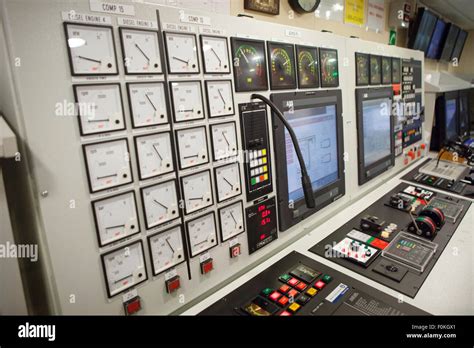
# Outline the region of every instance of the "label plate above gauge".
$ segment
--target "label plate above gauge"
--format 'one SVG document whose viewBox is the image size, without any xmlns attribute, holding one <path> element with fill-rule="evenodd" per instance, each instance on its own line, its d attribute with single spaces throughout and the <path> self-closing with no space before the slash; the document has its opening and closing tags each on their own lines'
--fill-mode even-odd
<svg viewBox="0 0 474 348">
<path fill-rule="evenodd" d="M 127 83 L 127 89 L 130 106 L 130 111 L 132 119 L 132 123 L 134 128 L 162 125 L 169 123 L 167 96 L 164 82 L 143 82 L 141 83 Z"/>
</svg>

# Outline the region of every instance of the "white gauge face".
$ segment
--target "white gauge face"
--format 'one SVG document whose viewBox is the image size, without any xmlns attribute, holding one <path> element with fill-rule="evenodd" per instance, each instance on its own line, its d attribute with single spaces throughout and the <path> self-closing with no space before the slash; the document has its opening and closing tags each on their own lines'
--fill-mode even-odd
<svg viewBox="0 0 474 348">
<path fill-rule="evenodd" d="M 132 175 L 130 163 L 130 158 L 128 144 L 125 139 L 106 142 L 91 144 L 84 146 L 85 155 L 90 184 L 91 193 L 123 185 L 132 182 Z"/>
<path fill-rule="evenodd" d="M 208 158 L 207 137 L 205 127 L 193 128 L 176 131 L 177 137 L 179 155 L 180 169 L 188 168 L 202 164 L 208 163 Z"/>
<path fill-rule="evenodd" d="M 225 241 L 243 232 L 244 232 L 244 226 L 243 209 L 242 202 L 238 202 L 228 206 L 220 209 L 219 213 L 222 241 Z"/>
<path fill-rule="evenodd" d="M 215 169 L 217 197 L 218 203 L 236 196 L 240 195 L 241 191 L 241 187 L 240 170 L 238 162 L 232 164 L 221 167 Z"/>
<path fill-rule="evenodd" d="M 184 261 L 184 248 L 182 236 L 182 231 L 180 225 L 173 228 L 150 237 L 149 242 L 154 273 L 156 275 Z"/>
<path fill-rule="evenodd" d="M 213 149 L 214 160 L 216 161 L 235 156 L 237 156 L 238 152 L 237 141 L 236 126 L 234 122 L 230 122 L 228 123 L 211 125 L 211 133 L 212 137 Z"/>
<path fill-rule="evenodd" d="M 217 236 L 215 218 L 214 213 L 210 213 L 194 220 L 190 221 L 187 226 L 188 237 L 190 248 L 191 258 L 209 249 L 217 244 Z"/>
<path fill-rule="evenodd" d="M 125 126 L 120 85 L 118 84 L 110 84 L 106 85 L 100 84 L 95 85 L 75 85 L 74 87 L 79 111 L 81 135 L 86 135 L 123 130 Z"/>
<path fill-rule="evenodd" d="M 209 171 L 205 171 L 199 173 L 188 176 L 182 178 L 182 185 L 183 193 L 185 204 L 185 211 L 187 215 L 191 213 L 212 205 L 213 204 L 212 191 L 210 172 Z"/>
<path fill-rule="evenodd" d="M 100 246 L 104 246 L 139 232 L 140 231 L 139 226 L 137 210 L 135 196 L 134 192 L 130 192 L 123 194 L 98 201 L 93 203 L 94 212 L 96 220 L 96 225 L 98 232 Z"/>
<path fill-rule="evenodd" d="M 161 74 L 163 71 L 161 63 L 161 58 L 158 40 L 158 32 L 134 29 L 129 29 L 121 28 L 121 35 L 123 47 L 125 70 L 127 74 Z"/>
<path fill-rule="evenodd" d="M 175 219 L 179 217 L 179 209 L 176 184 L 175 180 L 166 182 L 142 189 L 142 195 L 145 213 L 147 229 L 149 229 Z"/>
<path fill-rule="evenodd" d="M 208 99 L 209 111 L 209 117 L 216 117 L 234 115 L 234 106 L 232 86 L 232 83 L 229 79 L 224 81 L 207 81 L 206 86 Z"/>
<path fill-rule="evenodd" d="M 110 253 L 103 255 L 103 261 L 106 280 L 108 287 L 109 298 L 117 294 L 146 280 L 147 278 L 142 243 L 138 242 L 116 250 Z"/>
<path fill-rule="evenodd" d="M 118 74 L 118 70 L 116 62 L 116 55 L 112 27 L 95 26 L 66 23 L 67 42 L 70 55 L 73 75 L 114 75 Z"/>
<path fill-rule="evenodd" d="M 166 100 L 165 87 L 164 83 L 158 82 L 154 82 L 152 83 L 132 83 L 128 84 L 129 97 L 131 105 L 133 125 L 135 128 L 142 127 L 165 124 L 168 123 L 168 113 Z"/>
<path fill-rule="evenodd" d="M 150 178 L 174 171 L 171 140 L 171 136 L 169 132 L 165 132 L 144 136 L 136 137 L 136 147 L 138 159 L 140 179 L 144 180 Z"/>
<path fill-rule="evenodd" d="M 230 73 L 230 67 L 227 40 L 225 37 L 220 37 L 202 36 L 201 38 L 203 55 L 204 69 L 205 73 L 214 74 L 223 74 Z"/>
<path fill-rule="evenodd" d="M 188 82 L 172 82 L 171 85 L 172 99 L 175 118 L 175 122 L 184 122 L 204 118 L 203 102 L 201 84 L 199 81 L 190 81 Z"/>
<path fill-rule="evenodd" d="M 199 73 L 199 64 L 198 60 L 196 36 L 194 34 L 178 33 L 168 33 L 170 32 L 164 34 L 167 47 L 169 70 L 169 74 L 190 74 Z"/>
</svg>

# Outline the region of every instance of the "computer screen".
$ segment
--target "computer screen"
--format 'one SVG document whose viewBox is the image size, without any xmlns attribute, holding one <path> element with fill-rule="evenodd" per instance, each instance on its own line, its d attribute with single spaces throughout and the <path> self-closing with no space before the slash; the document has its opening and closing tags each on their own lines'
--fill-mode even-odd
<svg viewBox="0 0 474 348">
<path fill-rule="evenodd" d="M 391 99 L 387 98 L 383 98 L 377 99 L 363 101 L 363 131 L 364 137 L 363 141 L 364 147 L 364 163 L 366 167 L 390 155 L 391 153 L 391 125 L 390 114 L 387 114 L 387 110 L 391 110 Z"/>
<path fill-rule="evenodd" d="M 468 35 L 467 31 L 461 30 L 460 31 L 454 47 L 453 52 L 451 59 L 456 59 L 459 61 L 462 54 L 463 49 Z"/>
<path fill-rule="evenodd" d="M 441 56 L 442 46 L 444 40 L 446 36 L 448 27 L 446 22 L 441 19 L 438 19 L 427 51 L 426 57 L 432 59 L 437 59 Z"/>
<path fill-rule="evenodd" d="M 460 91 L 459 98 L 459 122 L 460 136 L 464 136 L 468 135 L 470 127 L 469 123 L 470 121 L 469 95 L 467 91 Z"/>
<path fill-rule="evenodd" d="M 449 29 L 444 45 L 441 55 L 440 59 L 446 61 L 450 61 L 452 57 L 453 51 L 460 30 L 460 28 L 453 24 L 449 24 Z"/>
<path fill-rule="evenodd" d="M 457 116 L 457 99 L 446 99 L 445 114 L 446 136 L 446 140 L 453 140 L 457 138 L 458 134 L 458 124 L 456 114 Z"/>
<path fill-rule="evenodd" d="M 419 16 L 422 16 L 417 20 L 419 20 L 419 24 L 417 28 L 415 41 L 412 49 L 420 50 L 426 52 L 430 43 L 431 38 L 437 21 L 437 16 L 427 10 L 425 10 L 420 12 Z"/>
<path fill-rule="evenodd" d="M 336 105 L 329 105 L 327 106 L 315 107 L 304 109 L 295 110 L 291 113 L 287 112 L 285 114 L 297 137 L 308 172 L 312 182 L 313 191 L 316 191 L 338 180 L 339 175 L 336 111 Z M 288 196 L 291 201 L 297 201 L 303 198 L 304 196 L 301 184 L 301 171 L 294 147 L 288 131 L 285 131 L 286 153 L 288 185 Z"/>
</svg>

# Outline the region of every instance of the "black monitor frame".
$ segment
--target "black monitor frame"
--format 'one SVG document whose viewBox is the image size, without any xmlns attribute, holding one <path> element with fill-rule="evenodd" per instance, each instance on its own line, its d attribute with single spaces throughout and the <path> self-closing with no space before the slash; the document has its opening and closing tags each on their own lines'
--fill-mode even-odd
<svg viewBox="0 0 474 348">
<path fill-rule="evenodd" d="M 464 137 L 469 135 L 470 133 L 470 110 L 471 112 L 470 105 L 470 92 L 469 88 L 464 90 L 460 90 L 459 92 L 458 105 L 458 121 L 459 133 L 458 131 L 459 136 Z M 461 114 L 461 109 L 463 98 L 465 98 L 466 102 L 465 107 L 466 107 L 465 114 Z M 463 128 L 462 126 L 463 122 L 465 126 Z"/>
<path fill-rule="evenodd" d="M 453 53 L 457 40 L 460 30 L 460 28 L 454 24 L 450 23 L 448 24 L 449 28 L 447 30 L 446 38 L 444 42 L 443 49 L 441 50 L 441 54 L 439 60 L 444 61 L 450 62 L 452 58 Z"/>
<path fill-rule="evenodd" d="M 271 99 L 283 114 L 291 108 L 287 105 L 287 101 L 294 101 L 293 108 L 297 108 L 299 103 L 304 102 L 304 108 L 322 107 L 330 105 L 336 105 L 336 117 L 338 156 L 338 179 L 334 182 L 315 191 L 314 194 L 316 204 L 315 208 L 310 209 L 306 205 L 304 197 L 292 203 L 291 209 L 289 199 L 285 133 L 285 129 L 281 121 L 273 114 L 273 133 L 275 160 L 277 171 L 276 179 L 278 194 L 278 204 L 279 230 L 283 232 L 313 214 L 330 204 L 345 194 L 344 153 L 342 106 L 342 95 L 341 90 L 328 90 L 324 91 L 304 92 L 296 92 L 272 94 Z"/>
<path fill-rule="evenodd" d="M 389 98 L 393 101 L 393 89 L 390 87 L 382 87 L 380 88 L 376 88 L 360 89 L 356 90 L 357 127 L 358 131 L 358 181 L 359 185 L 362 185 L 373 179 L 395 165 L 395 150 L 394 137 L 390 136 L 391 141 L 391 150 L 390 154 L 366 167 L 364 160 L 364 142 L 363 119 L 363 102 L 369 100 L 373 100 L 385 98 Z M 394 119 L 390 109 L 390 135 L 394 133 Z"/>
<path fill-rule="evenodd" d="M 458 120 L 459 114 L 459 91 L 452 91 L 439 94 L 436 99 L 435 106 L 435 114 L 431 137 L 430 146 L 430 151 L 437 151 L 441 150 L 447 139 L 446 134 L 447 130 L 446 125 L 446 100 L 456 99 L 456 104 L 457 108 L 455 118 Z M 459 132 L 459 123 L 458 121 L 457 133 Z"/>
<path fill-rule="evenodd" d="M 438 16 L 429 10 L 421 6 L 418 10 L 416 19 L 413 25 L 410 26 L 410 35 L 408 47 L 413 49 L 422 51 L 426 54 L 431 41 L 432 36 L 436 26 Z M 429 21 L 430 19 L 434 19 L 434 24 L 429 32 L 424 32 L 421 27 L 421 24 L 425 21 Z M 421 35 L 427 35 L 427 42 L 420 42 Z"/>
</svg>

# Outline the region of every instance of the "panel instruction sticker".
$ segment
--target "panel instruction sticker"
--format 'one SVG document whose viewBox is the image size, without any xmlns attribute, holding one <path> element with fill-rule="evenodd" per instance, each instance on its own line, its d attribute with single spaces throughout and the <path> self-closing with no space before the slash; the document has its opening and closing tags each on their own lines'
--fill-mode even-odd
<svg viewBox="0 0 474 348">
<path fill-rule="evenodd" d="M 340 283 L 326 298 L 326 300 L 332 303 L 335 303 L 340 300 L 345 293 L 349 290 L 349 287 L 347 285 Z"/>
<path fill-rule="evenodd" d="M 115 14 L 124 15 L 135 16 L 135 9 L 133 5 L 125 4 L 121 4 L 109 2 L 98 0 L 90 0 L 90 10 L 94 12 L 98 12 Z"/>
<path fill-rule="evenodd" d="M 180 15 L 180 21 L 183 23 L 193 24 L 211 26 L 211 21 L 210 17 L 186 14 L 183 11 Z"/>
<path fill-rule="evenodd" d="M 122 26 L 129 26 L 142 28 L 151 29 L 158 29 L 158 25 L 156 21 L 152 21 L 139 19 L 120 17 L 118 17 L 117 20 L 118 24 Z"/>
<path fill-rule="evenodd" d="M 110 25 L 112 23 L 110 17 L 106 16 L 95 15 L 79 13 L 73 10 L 69 11 L 63 11 L 62 14 L 62 19 L 65 21 L 85 23 L 96 24 L 106 24 Z"/>
</svg>

